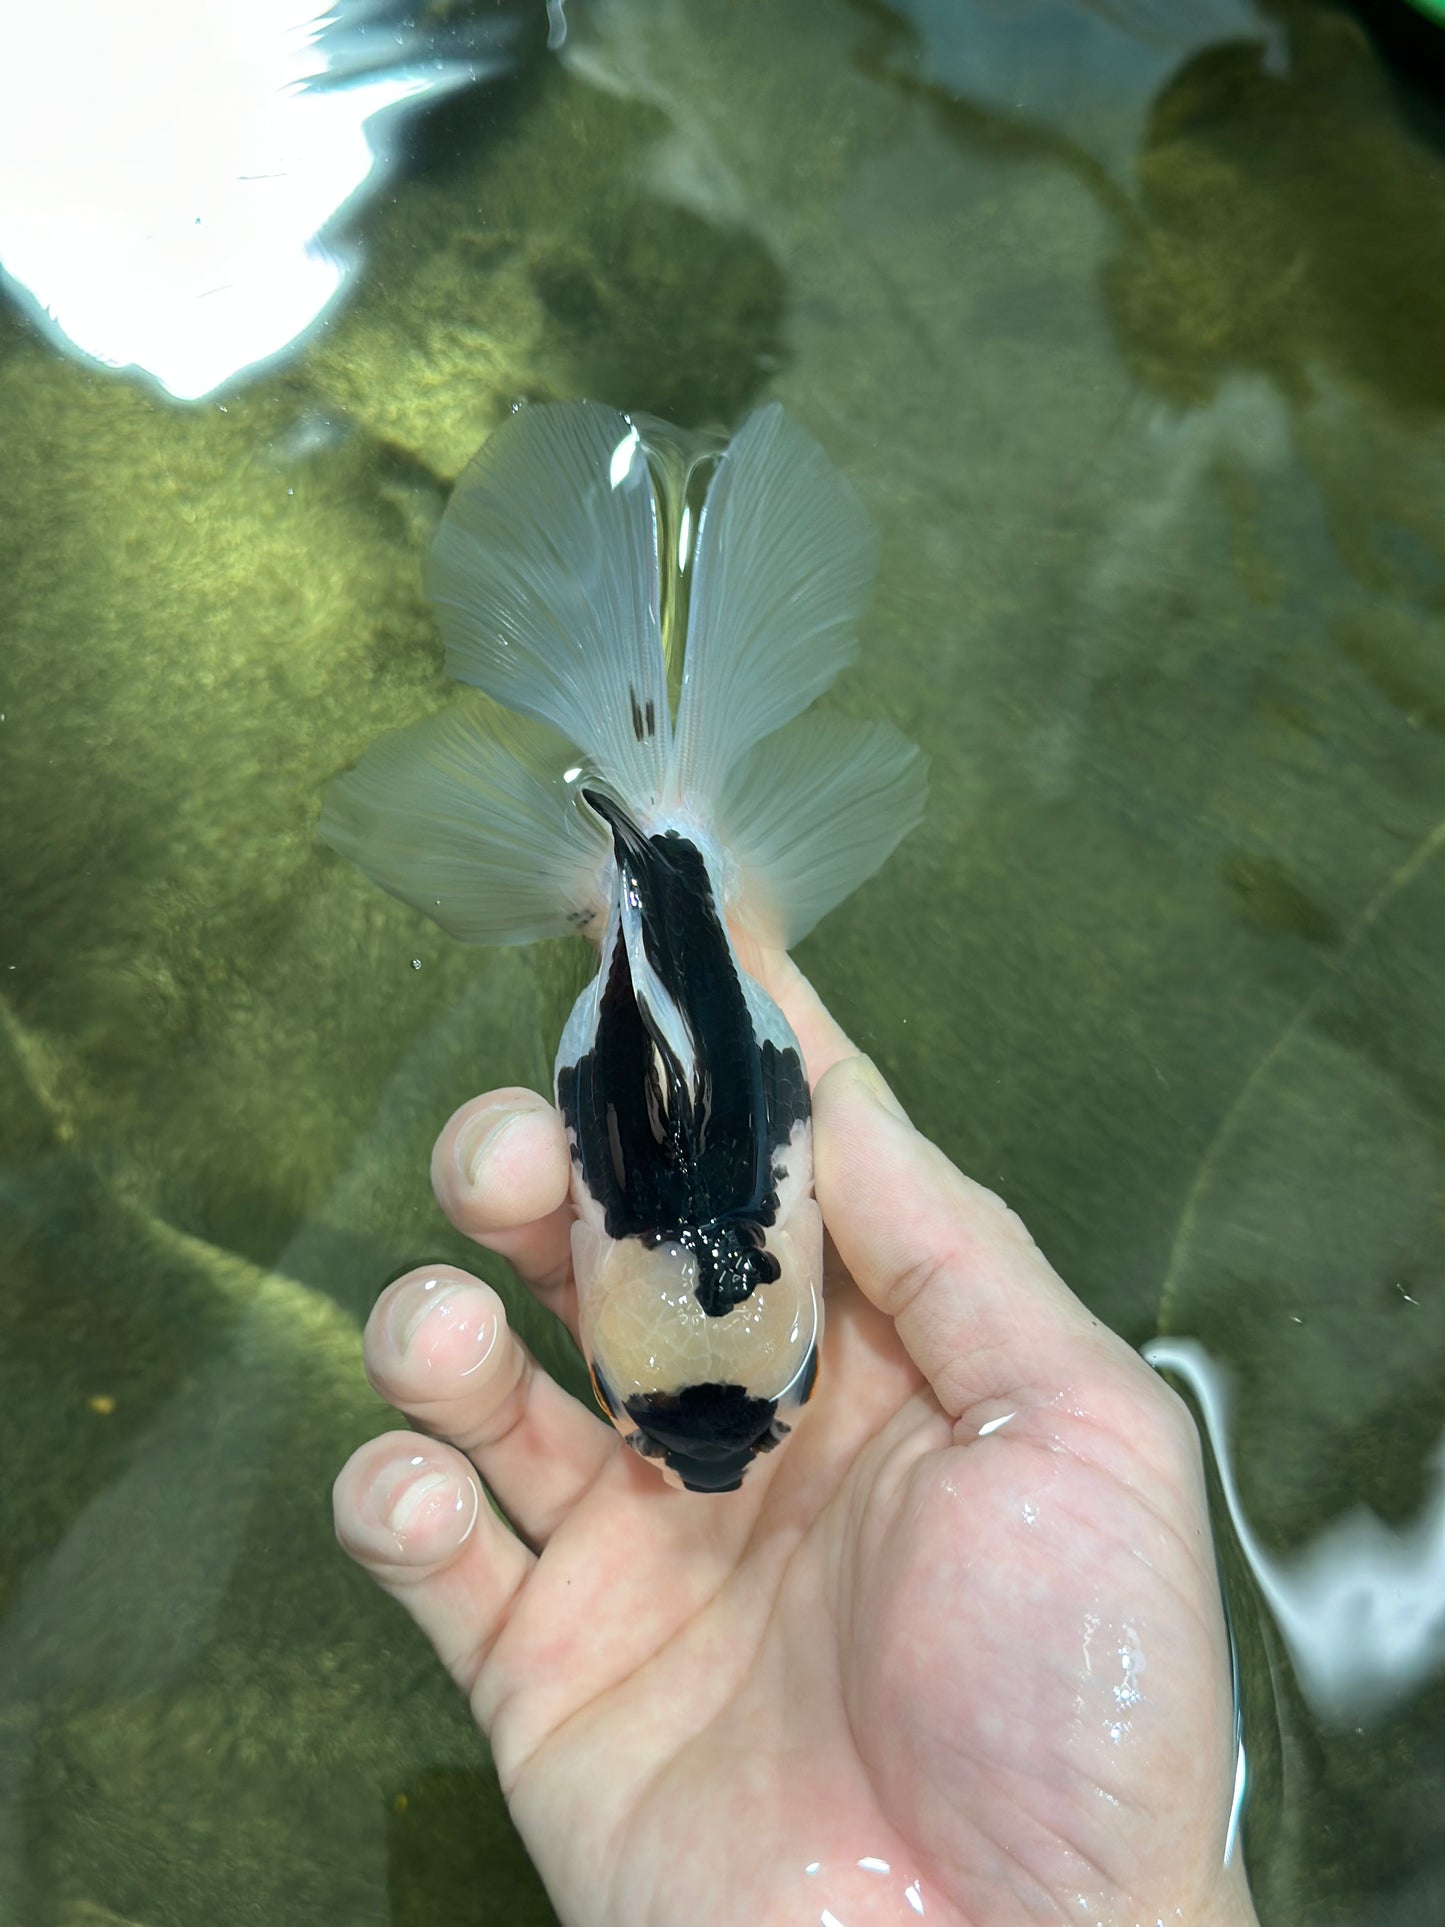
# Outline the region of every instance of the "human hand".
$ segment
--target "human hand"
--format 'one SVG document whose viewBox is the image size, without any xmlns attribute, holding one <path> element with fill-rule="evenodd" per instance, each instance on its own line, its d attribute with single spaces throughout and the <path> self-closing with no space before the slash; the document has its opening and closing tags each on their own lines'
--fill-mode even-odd
<svg viewBox="0 0 1445 1927">
<path fill-rule="evenodd" d="M 422 1625 L 488 1734 L 510 1810 L 563 1920 L 578 1927 L 762 1927 L 1071 1922 L 1229 1927 L 1255 1920 L 1239 1860 L 1222 1865 L 1235 1768 L 1231 1679 L 1195 1429 L 1175 1394 L 1066 1290 L 1013 1215 L 920 1136 L 787 959 L 769 956 L 759 972 L 795 1027 L 815 1081 L 816 1193 L 833 1245 L 820 1385 L 785 1447 L 752 1466 L 740 1492 L 679 1493 L 529 1359 L 489 1287 L 447 1267 L 409 1274 L 383 1293 L 366 1328 L 369 1377 L 424 1433 L 385 1434 L 354 1454 L 335 1486 L 338 1537 Z M 433 1183 L 452 1222 L 495 1251 L 576 1331 L 569 1253 L 568 1152 L 559 1117 L 535 1094 L 507 1089 L 462 1107 L 438 1140 Z M 517 1528 L 511 1534 L 484 1501 L 478 1475 Z"/>
</svg>

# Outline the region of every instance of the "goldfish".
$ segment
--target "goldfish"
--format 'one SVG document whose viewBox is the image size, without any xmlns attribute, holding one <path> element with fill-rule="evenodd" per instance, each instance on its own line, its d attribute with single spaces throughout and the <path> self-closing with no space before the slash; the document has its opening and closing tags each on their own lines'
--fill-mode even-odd
<svg viewBox="0 0 1445 1927">
<path fill-rule="evenodd" d="M 456 483 L 425 570 L 452 677 L 485 693 L 383 738 L 328 787 L 322 835 L 375 881 L 465 942 L 512 945 L 577 932 L 595 943 L 599 965 L 561 1031 L 553 1083 L 571 1154 L 572 1252 L 582 1347 L 598 1403 L 625 1439 L 673 1484 L 695 1492 L 736 1491 L 753 1462 L 782 1442 L 816 1385 L 823 1323 L 823 1230 L 812 1188 L 812 1106 L 804 1056 L 785 1015 L 738 955 L 791 946 L 888 858 L 924 810 L 927 760 L 893 726 L 812 707 L 852 657 L 876 566 L 876 536 L 851 484 L 776 402 L 758 409 L 726 443 L 589 401 L 523 405 L 501 422 Z"/>
</svg>

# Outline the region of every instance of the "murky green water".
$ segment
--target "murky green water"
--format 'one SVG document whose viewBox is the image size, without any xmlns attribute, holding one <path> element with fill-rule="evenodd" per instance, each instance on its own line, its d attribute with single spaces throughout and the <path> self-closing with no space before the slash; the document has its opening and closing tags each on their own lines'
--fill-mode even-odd
<svg viewBox="0 0 1445 1927">
<path fill-rule="evenodd" d="M 884 536 L 867 653 L 838 700 L 895 719 L 935 760 L 931 816 L 888 870 L 807 942 L 802 961 L 929 1132 L 1020 1210 L 1074 1288 L 1127 1337 L 1194 1336 L 1233 1370 L 1240 1503 L 1279 1568 L 1359 1505 L 1399 1532 L 1430 1515 L 1445 1399 L 1445 121 L 1397 87 L 1352 15 L 1328 6 L 903 0 L 608 0 L 520 84 L 439 111 L 410 174 L 356 221 L 368 258 L 356 298 L 283 370 L 194 408 L 70 363 L 0 312 L 0 1506 L 0 1915 L 23 1926 L 526 1923 L 550 1918 L 463 1708 L 409 1624 L 334 1550 L 328 1484 L 348 1450 L 387 1421 L 361 1376 L 360 1327 L 380 1284 L 410 1263 L 472 1256 L 431 1204 L 425 1157 L 449 1110 L 486 1084 L 546 1080 L 559 1017 L 553 958 L 459 951 L 313 843 L 319 785 L 378 733 L 446 696 L 418 563 L 452 475 L 515 396 L 586 394 L 700 425 L 776 393 L 854 476 Z M 1234 1554 L 1255 1776 L 1247 1855 L 1265 1923 L 1399 1927 L 1445 1917 L 1445 1687 L 1428 1665 L 1343 1711 L 1309 1703 Z"/>
</svg>

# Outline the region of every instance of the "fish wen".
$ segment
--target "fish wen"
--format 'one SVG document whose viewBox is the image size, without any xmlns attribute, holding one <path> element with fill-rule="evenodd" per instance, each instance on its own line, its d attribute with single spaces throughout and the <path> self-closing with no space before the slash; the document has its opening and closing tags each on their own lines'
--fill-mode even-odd
<svg viewBox="0 0 1445 1927">
<path fill-rule="evenodd" d="M 486 693 L 383 739 L 328 789 L 322 835 L 377 882 L 468 943 L 522 943 L 575 931 L 596 942 L 600 967 L 565 1023 L 554 1086 L 570 1144 L 580 1336 L 598 1399 L 627 1442 L 688 1490 L 736 1490 L 754 1457 L 775 1447 L 815 1385 L 822 1320 L 822 1225 L 812 1196 L 811 1093 L 800 1046 L 781 1010 L 739 961 L 733 935 L 787 948 L 879 866 L 923 813 L 926 759 L 890 725 L 807 711 L 852 656 L 876 561 L 873 531 L 850 485 L 776 403 L 760 408 L 725 446 L 587 401 L 522 407 L 501 423 L 458 481 L 430 555 L 426 587 L 439 612 L 450 674 Z"/>
</svg>

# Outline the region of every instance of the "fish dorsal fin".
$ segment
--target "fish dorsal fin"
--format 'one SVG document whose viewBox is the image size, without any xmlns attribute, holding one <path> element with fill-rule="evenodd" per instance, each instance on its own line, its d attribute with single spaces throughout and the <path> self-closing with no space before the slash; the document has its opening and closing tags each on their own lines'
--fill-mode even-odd
<svg viewBox="0 0 1445 1927">
<path fill-rule="evenodd" d="M 439 612 L 450 674 L 482 688 L 513 710 L 542 719 L 561 732 L 637 808 L 661 795 L 673 743 L 659 614 L 658 516 L 653 480 L 637 428 L 614 409 L 586 401 L 523 408 L 500 424 L 458 481 L 430 555 L 425 581 Z"/>
</svg>

